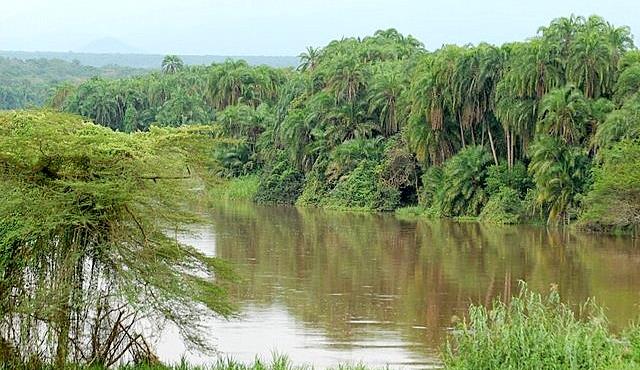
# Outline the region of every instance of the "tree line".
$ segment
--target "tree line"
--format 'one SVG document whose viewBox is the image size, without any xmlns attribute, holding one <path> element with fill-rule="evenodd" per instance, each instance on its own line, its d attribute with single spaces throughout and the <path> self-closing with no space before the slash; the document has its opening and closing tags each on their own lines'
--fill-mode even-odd
<svg viewBox="0 0 640 370">
<path fill-rule="evenodd" d="M 411 206 L 410 212 L 438 217 L 478 217 L 488 222 L 511 223 L 539 220 L 554 224 L 576 222 L 593 229 L 632 228 L 640 222 L 640 118 L 640 57 L 628 27 L 617 27 L 598 16 L 585 17 L 573 16 L 556 19 L 528 40 L 500 45 L 446 45 L 431 53 L 420 41 L 391 29 L 378 31 L 370 37 L 338 39 L 321 48 L 309 48 L 300 55 L 300 65 L 296 70 L 263 66 L 253 67 L 242 61 L 229 61 L 209 66 L 186 67 L 176 56 L 166 56 L 160 72 L 119 80 L 92 79 L 77 86 L 67 85 L 57 90 L 50 100 L 52 107 L 80 114 L 120 132 L 146 131 L 151 125 L 170 126 L 203 123 L 215 125 L 222 136 L 233 139 L 212 149 L 216 173 L 227 178 L 259 173 L 261 181 L 254 199 L 260 201 L 350 209 L 391 210 Z"/>
<path fill-rule="evenodd" d="M 0 57 L 0 109 L 16 109 L 42 106 L 52 94 L 59 85 L 69 83 L 78 84 L 94 76 L 101 76 L 105 78 L 120 78 L 144 73 L 144 70 L 126 67 L 108 66 L 99 68 L 82 65 L 77 61 L 70 62 L 57 59 L 24 59 L 13 57 Z"/>
</svg>

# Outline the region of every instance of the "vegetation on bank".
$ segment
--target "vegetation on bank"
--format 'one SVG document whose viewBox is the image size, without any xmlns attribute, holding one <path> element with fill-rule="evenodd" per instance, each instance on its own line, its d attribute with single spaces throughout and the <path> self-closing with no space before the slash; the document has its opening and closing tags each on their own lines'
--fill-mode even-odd
<svg viewBox="0 0 640 370">
<path fill-rule="evenodd" d="M 268 361 L 257 359 L 252 363 L 244 363 L 236 361 L 232 359 L 220 360 L 211 365 L 193 365 L 184 360 L 176 364 L 170 365 L 166 365 L 158 363 L 154 364 L 133 364 L 117 367 L 118 370 L 312 370 L 314 366 L 308 365 L 295 365 L 285 355 L 274 355 L 272 360 Z M 107 368 L 100 366 L 90 366 L 68 365 L 66 367 L 60 368 L 49 367 L 45 366 L 42 370 L 60 370 L 107 370 Z M 369 368 L 363 365 L 352 365 L 344 364 L 336 367 L 335 370 L 368 370 Z M 0 370 L 31 370 L 31 368 L 18 365 L 17 367 L 8 367 L 0 364 Z"/>
<path fill-rule="evenodd" d="M 443 352 L 443 359 L 446 369 L 472 370 L 471 369 L 616 369 L 625 366 L 631 368 L 640 367 L 640 343 L 638 339 L 640 335 L 640 327 L 634 325 L 619 338 L 611 333 L 603 309 L 590 300 L 579 307 L 571 307 L 561 302 L 559 294 L 553 287 L 548 295 L 542 295 L 529 290 L 522 283 L 520 293 L 507 303 L 496 301 L 492 307 L 471 306 L 467 317 L 456 326 Z"/>
<path fill-rule="evenodd" d="M 167 56 L 162 73 L 111 81 L 96 78 L 71 89 L 59 89 L 52 99 L 52 107 L 79 114 L 119 131 L 146 131 L 151 125 L 172 126 L 199 123 L 212 124 L 234 142 L 216 149 L 217 173 L 230 179 L 254 174 L 261 180 L 255 201 L 317 206 L 337 209 L 392 210 L 404 207 L 422 207 L 430 217 L 476 218 L 495 223 L 544 222 L 554 224 L 577 223 L 591 230 L 632 230 L 639 222 L 637 209 L 638 167 L 627 161 L 640 147 L 640 53 L 636 50 L 628 27 L 617 27 L 596 16 L 586 18 L 573 16 L 554 20 L 529 40 L 496 46 L 484 43 L 474 46 L 447 45 L 430 53 L 418 40 L 389 29 L 364 38 L 345 38 L 321 48 L 310 48 L 300 55 L 301 63 L 297 70 L 250 66 L 241 60 L 196 67 L 185 66 L 178 57 Z"/>
<path fill-rule="evenodd" d="M 442 350 L 443 368 L 453 370 L 469 370 L 484 369 L 488 370 L 517 369 L 563 370 L 568 369 L 603 370 L 640 369 L 640 326 L 633 324 L 621 334 L 613 334 L 610 330 L 603 309 L 592 300 L 587 301 L 578 307 L 572 307 L 562 302 L 554 286 L 547 295 L 532 292 L 521 282 L 520 292 L 507 302 L 496 300 L 491 307 L 471 305 L 466 317 L 456 324 Z M 191 365 L 184 361 L 171 365 L 165 365 L 155 360 L 146 360 L 116 367 L 121 370 L 224 370 L 230 369 L 251 370 L 294 370 L 313 369 L 312 364 L 294 365 L 286 356 L 275 355 L 270 362 L 257 359 L 252 363 L 246 364 L 229 359 L 218 361 L 210 365 Z M 67 365 L 57 367 L 42 365 L 43 369 L 96 370 L 108 369 L 103 365 Z M 31 369 L 31 364 L 3 362 L 1 357 L 0 369 Z M 343 370 L 367 370 L 365 365 L 344 365 L 336 367 Z"/>
<path fill-rule="evenodd" d="M 213 182 L 209 182 L 207 188 L 207 193 L 212 201 L 253 201 L 258 191 L 260 183 L 260 178 L 255 175 L 249 175 L 241 177 L 221 180 Z"/>
<path fill-rule="evenodd" d="M 59 368 L 68 363 L 83 365 L 110 366 L 125 358 L 139 362 L 154 361 L 155 356 L 145 336 L 150 326 L 159 330 L 165 322 L 174 324 L 187 344 L 195 348 L 210 349 L 202 324 L 205 317 L 215 315 L 226 317 L 234 312 L 223 285 L 232 276 L 224 263 L 178 241 L 176 235 L 200 220 L 189 205 L 201 183 L 199 175 L 207 167 L 208 151 L 216 140 L 210 127 L 156 128 L 144 133 L 126 134 L 93 124 L 73 115 L 42 111 L 0 112 L 0 360 L 36 369 L 47 363 Z"/>
</svg>

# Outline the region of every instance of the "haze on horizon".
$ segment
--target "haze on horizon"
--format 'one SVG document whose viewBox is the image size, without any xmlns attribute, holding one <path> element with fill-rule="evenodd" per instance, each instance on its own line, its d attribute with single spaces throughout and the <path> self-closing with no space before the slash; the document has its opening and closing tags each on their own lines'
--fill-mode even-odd
<svg viewBox="0 0 640 370">
<path fill-rule="evenodd" d="M 640 7 L 635 0 L 542 0 L 534 1 L 494 0 L 479 1 L 451 0 L 445 2 L 410 0 L 326 0 L 320 1 L 298 0 L 183 0 L 179 2 L 163 0 L 112 0 L 108 1 L 64 0 L 1 0 L 5 3 L 0 14 L 0 50 L 41 51 L 85 51 L 98 41 L 103 40 L 118 52 L 232 55 L 297 55 L 307 46 L 322 46 L 335 38 L 370 35 L 378 29 L 395 28 L 405 34 L 411 34 L 423 42 L 430 51 L 448 43 L 462 44 L 486 41 L 495 44 L 526 39 L 536 34 L 538 27 L 549 23 L 552 19 L 573 14 L 588 16 L 597 13 L 617 26 L 630 25 L 632 33 L 640 32 L 640 18 L 636 17 Z"/>
</svg>

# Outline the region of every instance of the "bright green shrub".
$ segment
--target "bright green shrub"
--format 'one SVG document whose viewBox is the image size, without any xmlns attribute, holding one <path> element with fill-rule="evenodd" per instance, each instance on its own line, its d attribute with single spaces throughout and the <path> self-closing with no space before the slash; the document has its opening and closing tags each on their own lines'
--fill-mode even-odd
<svg viewBox="0 0 640 370">
<path fill-rule="evenodd" d="M 465 216 L 477 216 L 489 197 L 484 188 L 487 175 L 487 170 L 492 160 L 488 152 L 481 146 L 469 146 L 461 151 L 447 162 L 445 164 L 443 172 L 442 192 L 438 200 L 438 205 L 443 215 L 448 217 Z"/>
<path fill-rule="evenodd" d="M 492 195 L 480 214 L 480 220 L 483 222 L 501 224 L 516 224 L 520 222 L 523 212 L 523 203 L 521 200 L 517 191 L 508 187 L 502 187 L 499 191 Z"/>
<path fill-rule="evenodd" d="M 254 200 L 259 203 L 294 204 L 302 192 L 304 181 L 304 175 L 291 164 L 284 154 L 270 169 L 263 174 Z"/>
<path fill-rule="evenodd" d="M 570 306 L 562 303 L 557 291 L 553 290 L 546 296 L 531 292 L 523 283 L 520 293 L 508 303 L 496 302 L 490 310 L 482 306 L 470 306 L 468 319 L 457 325 L 444 351 L 443 360 L 447 369 L 465 370 L 520 369 L 554 370 L 577 369 L 601 369 L 620 362 L 621 350 L 609 332 L 603 310 L 590 300 L 582 307 L 580 315 L 576 315 Z"/>
<path fill-rule="evenodd" d="M 582 227 L 592 230 L 635 229 L 640 223 L 640 141 L 624 141 L 610 149 L 604 150 L 601 154 L 603 161 L 602 165 L 594 169 L 594 182 L 592 189 L 584 199 L 584 210 L 579 221 Z"/>
<path fill-rule="evenodd" d="M 327 185 L 325 181 L 324 175 L 316 171 L 312 171 L 306 178 L 302 192 L 295 205 L 304 206 L 319 206 L 327 195 Z"/>
<path fill-rule="evenodd" d="M 421 178 L 422 184 L 420 191 L 419 204 L 424 207 L 427 208 L 431 207 L 436 204 L 437 199 L 438 195 L 442 188 L 443 174 L 442 168 L 435 166 L 430 166 L 424 173 Z"/>
<path fill-rule="evenodd" d="M 329 194 L 323 204 L 330 208 L 347 209 L 376 210 L 390 210 L 394 209 L 398 206 L 400 199 L 400 192 L 396 189 L 384 186 L 379 181 L 379 175 L 375 163 L 368 161 L 364 161 L 359 164 L 351 173 L 341 178 L 335 187 Z"/>
<path fill-rule="evenodd" d="M 527 167 L 521 162 L 516 162 L 510 170 L 505 162 L 498 165 L 493 165 L 488 168 L 488 171 L 486 183 L 486 190 L 490 197 L 491 196 L 499 192 L 504 187 L 510 188 L 516 191 L 518 195 L 522 197 L 526 194 L 527 190 L 533 187 L 533 183 L 527 171 Z"/>
</svg>

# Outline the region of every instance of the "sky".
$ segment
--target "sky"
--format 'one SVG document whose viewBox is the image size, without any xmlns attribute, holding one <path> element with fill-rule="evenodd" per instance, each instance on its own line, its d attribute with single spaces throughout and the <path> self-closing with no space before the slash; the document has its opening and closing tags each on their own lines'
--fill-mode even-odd
<svg viewBox="0 0 640 370">
<path fill-rule="evenodd" d="M 640 0 L 386 0 L 111 0 L 0 0 L 0 50 L 43 51 L 84 51 L 94 40 L 115 39 L 129 46 L 131 51 L 162 54 L 259 55 L 298 55 L 307 46 L 321 47 L 336 38 L 370 35 L 378 29 L 395 28 L 405 34 L 410 34 L 422 41 L 430 51 L 448 43 L 465 44 L 485 41 L 496 44 L 521 40 L 534 36 L 539 26 L 547 24 L 553 19 L 562 16 L 599 14 L 613 24 L 630 26 L 633 33 L 640 35 Z"/>
</svg>

